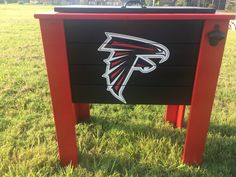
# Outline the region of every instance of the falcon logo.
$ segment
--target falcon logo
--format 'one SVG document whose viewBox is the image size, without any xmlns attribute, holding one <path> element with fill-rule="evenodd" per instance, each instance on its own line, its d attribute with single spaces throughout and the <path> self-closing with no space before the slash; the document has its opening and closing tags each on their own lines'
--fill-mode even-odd
<svg viewBox="0 0 236 177">
<path fill-rule="evenodd" d="M 156 42 L 132 36 L 127 35 L 108 32 L 104 32 L 107 38 L 104 42 L 98 49 L 98 51 L 111 52 L 108 58 L 103 60 L 106 64 L 106 68 L 105 72 L 102 77 L 106 78 L 107 86 L 107 90 L 116 98 L 125 104 L 126 102 L 122 94 L 125 87 L 134 71 L 138 71 L 142 73 L 149 73 L 155 70 L 157 66 L 156 63 L 160 64 L 166 61 L 169 57 L 169 50 L 163 45 Z"/>
</svg>

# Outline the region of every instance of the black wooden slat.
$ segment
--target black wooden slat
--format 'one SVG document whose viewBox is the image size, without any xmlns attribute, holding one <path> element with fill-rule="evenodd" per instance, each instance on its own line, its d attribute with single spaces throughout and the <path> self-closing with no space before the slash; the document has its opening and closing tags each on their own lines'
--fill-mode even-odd
<svg viewBox="0 0 236 177">
<path fill-rule="evenodd" d="M 124 90 L 123 95 L 128 105 L 129 104 L 180 104 L 189 105 L 191 101 L 191 97 L 192 89 L 191 87 L 140 87 L 126 86 Z M 73 102 L 90 103 L 122 103 L 122 102 L 116 99 L 111 93 L 106 90 L 106 86 L 84 86 L 72 85 L 72 88 Z"/>
<path fill-rule="evenodd" d="M 127 84 L 127 85 L 146 86 L 192 86 L 193 84 L 194 77 L 195 71 L 195 67 L 164 67 L 160 65 L 153 71 L 145 74 L 138 71 L 134 71 Z M 70 66 L 71 83 L 73 84 L 84 85 L 106 85 L 106 80 L 102 75 L 104 74 L 106 67 L 105 65 L 77 65 L 75 66 Z"/>
<path fill-rule="evenodd" d="M 103 43 L 106 39 L 105 32 L 110 32 L 129 35 L 146 39 L 161 43 L 199 43 L 200 41 L 203 21 L 197 20 L 153 20 L 139 20 L 129 21 L 121 20 L 117 21 L 113 20 L 65 20 L 65 26 L 66 40 L 71 41 L 83 43 L 92 43 L 99 44 Z"/>
<path fill-rule="evenodd" d="M 106 64 L 102 61 L 108 57 L 110 53 L 111 52 L 107 52 L 97 51 L 101 44 L 90 44 L 72 43 L 68 43 L 67 45 L 68 57 L 70 65 L 84 65 L 88 64 L 95 65 L 100 64 L 98 65 L 102 65 Z M 198 54 L 199 48 L 199 44 L 167 44 L 163 43 L 163 45 L 164 45 L 169 49 L 170 53 L 169 59 L 165 62 L 160 65 L 167 66 L 191 66 L 196 65 Z"/>
</svg>

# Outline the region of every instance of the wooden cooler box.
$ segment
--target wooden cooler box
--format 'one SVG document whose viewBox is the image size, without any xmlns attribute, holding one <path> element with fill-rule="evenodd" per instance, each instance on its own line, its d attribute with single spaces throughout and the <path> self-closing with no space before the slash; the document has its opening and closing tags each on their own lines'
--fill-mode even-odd
<svg viewBox="0 0 236 177">
<path fill-rule="evenodd" d="M 176 127 L 182 127 L 185 105 L 191 105 L 182 159 L 185 164 L 198 164 L 202 162 L 204 149 L 220 66 L 229 22 L 235 16 L 223 14 L 216 14 L 214 9 L 199 8 L 155 7 L 146 8 L 134 7 L 130 8 L 110 7 L 76 6 L 68 7 L 56 7 L 54 12 L 35 15 L 40 21 L 45 56 L 51 94 L 59 149 L 59 154 L 62 165 L 66 165 L 70 163 L 74 165 L 78 163 L 75 129 L 75 123 L 89 118 L 89 103 L 148 104 L 167 104 L 166 120 L 170 122 Z"/>
</svg>

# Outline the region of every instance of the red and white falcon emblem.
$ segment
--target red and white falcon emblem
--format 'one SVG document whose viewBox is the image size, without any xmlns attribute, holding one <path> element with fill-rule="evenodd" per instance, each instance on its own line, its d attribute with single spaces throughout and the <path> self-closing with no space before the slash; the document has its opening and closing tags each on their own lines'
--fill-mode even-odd
<svg viewBox="0 0 236 177">
<path fill-rule="evenodd" d="M 108 32 L 104 32 L 107 38 L 104 42 L 98 49 L 98 51 L 111 52 L 108 58 L 103 60 L 106 64 L 106 68 L 105 72 L 102 77 L 106 78 L 107 86 L 107 90 L 116 98 L 122 102 L 126 104 L 126 101 L 122 95 L 123 91 L 131 76 L 134 71 L 138 71 L 142 73 L 149 73 L 155 70 L 157 66 L 156 63 L 160 64 L 166 61 L 169 57 L 170 53 L 168 49 L 163 45 L 153 41 L 141 38 L 128 35 L 121 34 Z"/>
</svg>

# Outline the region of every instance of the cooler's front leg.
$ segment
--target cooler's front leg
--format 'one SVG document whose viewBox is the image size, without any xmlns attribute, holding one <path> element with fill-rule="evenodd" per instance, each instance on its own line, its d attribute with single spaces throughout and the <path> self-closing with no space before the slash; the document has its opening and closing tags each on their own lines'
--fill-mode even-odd
<svg viewBox="0 0 236 177">
<path fill-rule="evenodd" d="M 186 138 L 182 159 L 184 163 L 194 165 L 199 165 L 203 160 L 203 156 L 205 143 L 207 135 L 210 119 L 215 93 L 220 67 L 222 59 L 225 41 L 226 36 L 228 28 L 228 20 L 222 21 L 212 20 L 208 20 L 210 21 L 205 21 L 203 29 L 196 71 L 193 90 L 189 118 L 187 127 Z"/>
<path fill-rule="evenodd" d="M 75 128 L 76 120 L 76 114 L 75 110 L 73 106 L 71 93 L 69 73 L 69 69 L 67 58 L 66 46 L 64 30 L 64 25 L 62 20 L 56 20 L 40 19 L 40 23 L 43 42 L 48 76 L 50 89 L 53 108 L 57 139 L 59 151 L 59 155 L 60 159 L 62 165 L 66 165 L 70 164 L 75 165 L 78 163 Z"/>
</svg>

